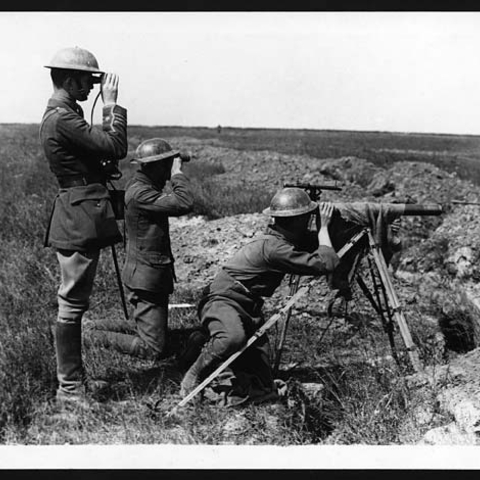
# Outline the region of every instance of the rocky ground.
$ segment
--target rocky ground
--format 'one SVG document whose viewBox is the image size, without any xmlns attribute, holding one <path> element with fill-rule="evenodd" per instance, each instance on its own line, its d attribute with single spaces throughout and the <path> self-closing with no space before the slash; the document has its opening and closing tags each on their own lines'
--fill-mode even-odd
<svg viewBox="0 0 480 480">
<path fill-rule="evenodd" d="M 409 309 L 415 307 L 419 321 L 429 325 L 431 336 L 441 349 L 439 356 L 448 361 L 441 365 L 428 365 L 423 372 L 409 377 L 409 383 L 420 390 L 435 383 L 439 408 L 452 415 L 452 423 L 428 431 L 421 442 L 428 444 L 480 444 L 480 286 L 480 261 L 480 207 L 450 204 L 453 199 L 475 202 L 480 201 L 480 188 L 428 163 L 402 162 L 387 168 L 378 167 L 366 160 L 352 157 L 320 160 L 302 156 L 293 156 L 264 151 L 238 151 L 186 138 L 176 138 L 172 143 L 192 151 L 198 161 L 223 164 L 226 172 L 213 177 L 212 182 L 254 186 L 273 193 L 287 182 L 305 182 L 321 184 L 336 182 L 343 187 L 341 192 L 325 191 L 321 199 L 335 202 L 366 201 L 412 203 L 442 203 L 445 213 L 438 217 L 402 217 L 403 250 L 392 263 L 395 289 L 408 317 Z M 179 279 L 198 292 L 212 279 L 221 264 L 235 251 L 265 229 L 268 219 L 260 212 L 208 221 L 201 217 L 171 219 L 171 229 Z M 303 305 L 307 310 L 315 302 L 319 308 L 324 308 L 326 298 L 332 293 L 322 284 L 313 296 L 307 297 Z M 288 292 L 285 285 L 265 307 L 283 302 Z"/>
</svg>

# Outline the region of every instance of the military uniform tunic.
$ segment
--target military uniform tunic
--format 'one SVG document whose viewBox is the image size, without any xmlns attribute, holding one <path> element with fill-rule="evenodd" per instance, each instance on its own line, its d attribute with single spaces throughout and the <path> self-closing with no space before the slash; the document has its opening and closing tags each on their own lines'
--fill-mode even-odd
<svg viewBox="0 0 480 480">
<path fill-rule="evenodd" d="M 121 240 L 110 201 L 101 164 L 102 160 L 119 160 L 126 156 L 128 148 L 126 110 L 118 105 L 103 106 L 103 129 L 92 127 L 85 121 L 81 107 L 64 92 L 60 91 L 52 96 L 48 102 L 42 121 L 40 132 L 40 140 L 49 163 L 50 169 L 55 175 L 60 186 L 60 190 L 56 199 L 46 241 L 47 245 L 60 249 L 83 251 L 112 244 Z"/>
<path fill-rule="evenodd" d="M 173 292 L 173 270 L 174 258 L 171 250 L 169 230 L 169 216 L 179 216 L 190 212 L 193 207 L 193 197 L 191 192 L 189 179 L 182 173 L 174 175 L 171 179 L 173 193 L 167 194 L 157 186 L 153 182 L 145 173 L 138 171 L 127 186 L 125 198 L 126 209 L 125 216 L 128 240 L 126 260 L 123 271 L 123 280 L 126 286 L 132 289 L 138 289 L 158 293 L 168 294 Z"/>
</svg>

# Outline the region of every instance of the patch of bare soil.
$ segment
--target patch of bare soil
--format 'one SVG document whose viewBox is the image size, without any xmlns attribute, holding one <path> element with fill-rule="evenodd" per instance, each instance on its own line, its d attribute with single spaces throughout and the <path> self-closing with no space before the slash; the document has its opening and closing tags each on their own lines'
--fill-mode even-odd
<svg viewBox="0 0 480 480">
<path fill-rule="evenodd" d="M 432 444 L 480 444 L 480 332 L 480 261 L 480 207 L 449 204 L 454 199 L 478 202 L 480 198 L 480 191 L 478 187 L 432 165 L 419 162 L 400 162 L 389 168 L 380 168 L 364 159 L 352 157 L 319 160 L 303 156 L 292 156 L 267 151 L 243 152 L 180 138 L 171 143 L 191 149 L 197 158 L 203 161 L 221 162 L 227 171 L 215 177 L 215 181 L 241 185 L 247 183 L 269 190 L 272 194 L 288 182 L 308 182 L 316 184 L 339 182 L 344 189 L 340 192 L 324 192 L 322 199 L 335 202 L 368 201 L 403 203 L 442 203 L 445 214 L 437 217 L 402 217 L 403 250 L 392 262 L 395 289 L 408 319 L 409 313 L 416 312 L 414 331 L 423 328 L 431 332 L 430 338 L 442 349 L 438 358 L 447 359 L 447 363 L 432 365 L 427 361 L 424 373 L 410 376 L 410 383 L 420 390 L 427 384 L 436 384 L 438 402 L 441 408 L 452 415 L 453 423 L 428 431 L 422 442 Z M 209 221 L 199 217 L 171 219 L 171 229 L 179 288 L 184 284 L 198 292 L 210 282 L 222 264 L 238 249 L 264 231 L 269 219 L 259 212 Z M 298 307 L 298 311 L 325 311 L 327 300 L 332 294 L 323 282 L 315 281 L 315 294 L 306 297 Z M 284 284 L 266 304 L 266 310 L 272 312 L 286 301 L 288 287 Z M 413 335 L 417 342 L 422 336 Z"/>
</svg>

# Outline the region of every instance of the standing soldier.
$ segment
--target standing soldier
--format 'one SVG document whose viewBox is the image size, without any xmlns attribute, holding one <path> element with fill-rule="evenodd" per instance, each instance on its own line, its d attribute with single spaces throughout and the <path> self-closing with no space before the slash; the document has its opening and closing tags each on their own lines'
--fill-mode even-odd
<svg viewBox="0 0 480 480">
<path fill-rule="evenodd" d="M 78 47 L 60 49 L 46 68 L 50 69 L 54 92 L 47 105 L 40 128 L 40 140 L 51 170 L 57 178 L 60 189 L 55 201 L 44 244 L 56 249 L 61 275 L 61 283 L 58 293 L 58 315 L 55 326 L 55 340 L 58 386 L 56 397 L 58 403 L 88 407 L 81 350 L 81 319 L 88 307 L 101 248 L 112 245 L 121 239 L 106 186 L 107 174 L 105 166 L 108 162 L 114 165 L 127 154 L 127 125 L 126 110 L 117 104 L 118 80 L 117 74 L 101 72 L 95 56 L 88 51 Z M 86 100 L 95 83 L 100 83 L 103 103 L 103 130 L 96 128 L 88 124 L 78 103 Z"/>
<path fill-rule="evenodd" d="M 269 227 L 268 232 L 241 248 L 221 269 L 207 289 L 198 307 L 200 320 L 209 333 L 209 337 L 198 357 L 186 373 L 181 384 L 181 395 L 186 396 L 223 362 L 245 345 L 247 341 L 264 322 L 261 310 L 263 303 L 262 297 L 271 297 L 286 274 L 311 275 L 322 275 L 332 272 L 340 261 L 332 247 L 328 230 L 333 208 L 331 204 L 321 204 L 317 221 L 318 232 L 309 232 L 309 218 L 318 207 L 316 202 L 311 201 L 307 193 L 299 188 L 284 188 L 273 197 L 269 208 L 263 211 L 274 218 L 274 225 Z M 226 405 L 237 405 L 250 401 L 257 402 L 276 397 L 276 390 L 269 360 L 268 338 L 264 334 L 233 362 L 229 371 L 225 370 L 214 389 L 226 396 Z M 190 342 L 188 349 L 195 350 L 194 341 L 201 342 L 201 337 Z"/>
<path fill-rule="evenodd" d="M 166 348 L 169 296 L 173 291 L 175 278 L 174 267 L 174 260 L 171 248 L 169 230 L 169 217 L 188 214 L 193 209 L 193 199 L 189 180 L 182 171 L 182 158 L 179 151 L 175 150 L 163 139 L 154 138 L 145 141 L 139 145 L 132 163 L 139 164 L 140 168 L 127 185 L 125 200 L 125 218 L 127 234 L 127 254 L 123 272 L 123 281 L 129 292 L 129 301 L 134 307 L 133 316 L 136 326 L 135 334 L 115 332 L 107 321 L 106 331 L 95 331 L 94 336 L 95 340 L 107 348 L 113 348 L 123 353 L 146 359 L 157 360 L 167 356 Z M 172 192 L 167 194 L 164 190 L 167 180 L 171 180 Z"/>
</svg>

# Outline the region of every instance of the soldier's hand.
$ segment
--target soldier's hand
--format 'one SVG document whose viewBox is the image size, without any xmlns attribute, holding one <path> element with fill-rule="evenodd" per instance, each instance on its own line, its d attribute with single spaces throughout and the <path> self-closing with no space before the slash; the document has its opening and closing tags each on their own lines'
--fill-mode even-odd
<svg viewBox="0 0 480 480">
<path fill-rule="evenodd" d="M 401 220 L 399 217 L 392 222 L 390 226 L 393 235 L 399 234 L 398 233 L 401 227 Z"/>
<path fill-rule="evenodd" d="M 322 227 L 327 227 L 330 223 L 333 213 L 333 205 L 329 202 L 322 202 L 319 207 L 321 226 Z"/>
<path fill-rule="evenodd" d="M 178 156 L 173 159 L 173 161 L 171 171 L 171 176 L 172 176 L 179 173 L 183 173 L 182 170 L 182 159 Z"/>
<path fill-rule="evenodd" d="M 105 73 L 102 78 L 101 89 L 102 95 L 102 99 L 105 105 L 112 104 L 117 104 L 118 90 L 119 78 L 117 74 L 111 73 Z"/>
</svg>

